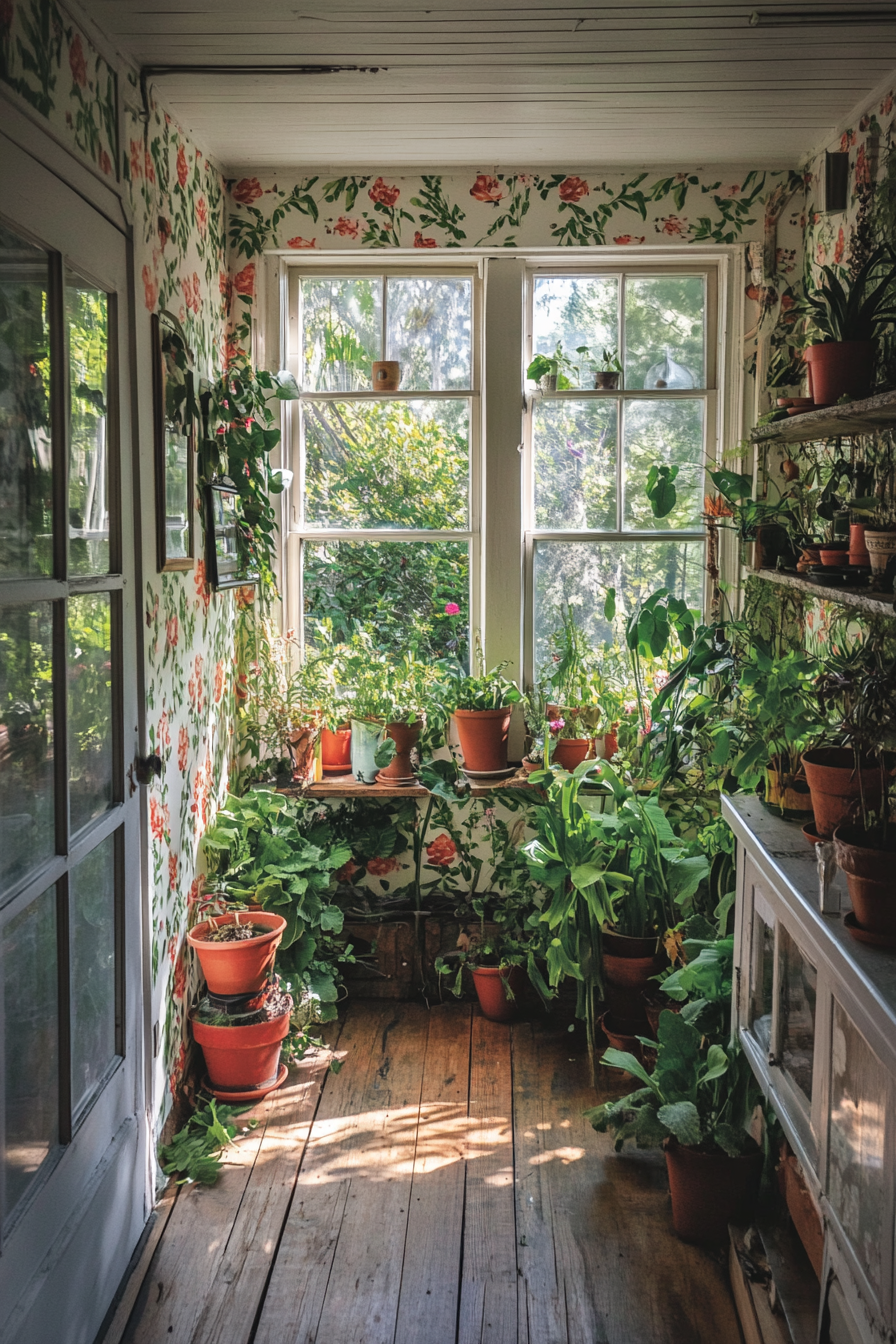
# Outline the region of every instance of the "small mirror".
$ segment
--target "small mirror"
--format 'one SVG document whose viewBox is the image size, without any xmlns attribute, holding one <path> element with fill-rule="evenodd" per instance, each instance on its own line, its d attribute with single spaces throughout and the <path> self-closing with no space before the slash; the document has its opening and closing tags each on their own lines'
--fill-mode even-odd
<svg viewBox="0 0 896 1344">
<path fill-rule="evenodd" d="M 191 570 L 195 557 L 194 534 L 194 375 L 191 367 L 192 355 L 177 324 L 164 313 L 151 318 L 153 348 L 157 547 L 157 564 L 159 572 Z"/>
</svg>

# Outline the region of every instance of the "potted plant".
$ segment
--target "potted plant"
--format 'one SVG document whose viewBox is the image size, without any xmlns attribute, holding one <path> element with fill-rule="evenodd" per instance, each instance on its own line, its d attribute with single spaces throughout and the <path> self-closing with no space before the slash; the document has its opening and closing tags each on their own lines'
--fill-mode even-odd
<svg viewBox="0 0 896 1344">
<path fill-rule="evenodd" d="M 570 389 L 578 384 L 580 370 L 562 350 L 562 343 L 558 341 L 553 355 L 536 354 L 528 366 L 526 373 L 527 378 L 537 383 L 542 391 L 547 393 Z"/>
<path fill-rule="evenodd" d="M 610 350 L 604 349 L 601 361 L 595 370 L 594 379 L 594 385 L 596 390 L 617 390 L 620 386 L 620 381 L 623 371 L 623 367 L 619 357 L 618 349 L 614 348 Z M 587 352 L 587 346 L 581 349 Z"/>
<path fill-rule="evenodd" d="M 487 671 L 481 643 L 478 637 L 475 642 L 475 674 L 468 674 L 461 664 L 456 662 L 451 666 L 444 689 L 446 714 L 450 712 L 455 722 L 466 773 L 474 776 L 495 776 L 507 771 L 509 729 L 513 705 L 521 701 L 522 694 L 516 683 L 502 676 L 507 663 L 502 663 Z"/>
<path fill-rule="evenodd" d="M 618 1152 L 629 1138 L 641 1147 L 664 1145 L 676 1234 L 684 1241 L 720 1243 L 728 1240 L 728 1222 L 749 1222 L 757 1200 L 765 1153 L 756 1136 L 765 1143 L 764 1099 L 748 1063 L 734 1038 L 726 1045 L 710 1042 L 680 1014 L 666 1011 L 660 1015 L 656 1064 L 651 1075 L 632 1053 L 608 1049 L 602 1062 L 631 1074 L 643 1085 L 621 1099 L 609 1101 L 585 1113 L 597 1132 L 613 1134 Z"/>
<path fill-rule="evenodd" d="M 602 723 L 605 719 L 602 700 L 606 698 L 607 688 L 583 628 L 577 624 L 573 608 L 566 604 L 560 611 L 560 629 L 554 631 L 549 640 L 549 656 L 540 678 L 544 701 L 544 714 L 549 726 L 549 733 L 542 731 L 545 742 L 550 744 L 550 760 L 571 771 L 585 758 L 598 755 L 597 738 Z"/>
<path fill-rule="evenodd" d="M 733 710 L 733 715 L 741 735 L 739 749 L 734 755 L 732 772 L 743 788 L 764 786 L 764 803 L 769 809 L 784 817 L 803 822 L 812 816 L 812 804 L 801 761 L 802 754 L 820 735 L 819 714 L 814 698 L 814 683 L 821 667 L 816 660 L 799 650 L 778 653 L 754 636 L 744 651 Z"/>
<path fill-rule="evenodd" d="M 287 1069 L 280 1062 L 282 1044 L 290 1030 L 293 999 L 276 984 L 255 999 L 247 996 L 237 1003 L 221 1004 L 206 996 L 189 1015 L 194 1038 L 201 1048 L 208 1073 L 208 1088 L 215 1096 L 225 1100 L 254 1101 L 274 1090 L 285 1080 Z"/>
<path fill-rule="evenodd" d="M 833 405 L 843 397 L 860 398 L 868 395 L 871 385 L 876 338 L 896 320 L 896 296 L 893 291 L 896 274 L 896 254 L 888 244 L 872 253 L 851 280 L 841 277 L 829 266 L 822 267 L 820 283 L 807 288 L 805 311 L 818 340 L 806 348 L 803 356 L 808 369 L 810 394 L 816 406 Z"/>
<path fill-rule="evenodd" d="M 196 953 L 209 988 L 214 994 L 235 995 L 261 991 L 272 971 L 276 953 L 286 927 L 286 921 L 279 914 L 260 911 L 242 914 L 236 911 L 198 923 L 187 935 L 188 944 Z"/>
<path fill-rule="evenodd" d="M 527 980 L 525 968 L 530 946 L 520 938 L 499 931 L 492 935 L 487 934 L 483 925 L 477 936 L 472 937 L 463 931 L 458 938 L 457 967 L 450 966 L 445 958 L 436 958 L 435 969 L 440 976 L 452 975 L 451 992 L 459 998 L 463 992 L 464 971 L 470 971 L 480 1008 L 484 1016 L 493 1021 L 508 1022 L 515 1020 L 518 1015 Z"/>
</svg>

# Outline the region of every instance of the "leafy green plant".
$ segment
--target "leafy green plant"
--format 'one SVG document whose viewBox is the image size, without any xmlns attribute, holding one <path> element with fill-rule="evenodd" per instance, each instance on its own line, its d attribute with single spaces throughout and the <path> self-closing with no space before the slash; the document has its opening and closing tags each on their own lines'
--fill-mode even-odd
<svg viewBox="0 0 896 1344">
<path fill-rule="evenodd" d="M 883 797 L 887 801 L 890 784 L 888 756 L 896 749 L 896 662 L 891 639 L 874 629 L 866 639 L 839 653 L 830 652 L 825 659 L 815 686 L 820 714 L 827 716 L 834 729 L 826 734 L 852 750 L 859 784 L 862 829 L 867 833 L 876 834 L 882 848 L 886 847 L 888 830 L 891 823 L 889 807 L 885 804 L 880 818 L 875 814 L 865 795 L 862 765 L 875 758 L 880 768 Z"/>
<path fill-rule="evenodd" d="M 298 1002 L 306 995 L 316 1001 L 319 1021 L 335 1018 L 341 964 L 346 958 L 346 949 L 338 938 L 343 926 L 343 912 L 330 897 L 334 872 L 351 860 L 349 845 L 334 841 L 328 821 L 315 819 L 315 810 L 302 802 L 268 790 L 256 789 L 239 799 L 230 794 L 203 838 L 203 846 L 213 870 L 213 893 L 241 905 L 253 900 L 287 920 L 277 957 L 277 967 Z"/>
<path fill-rule="evenodd" d="M 196 1183 L 210 1186 L 216 1182 L 222 1168 L 222 1155 L 235 1139 L 238 1130 L 232 1122 L 233 1118 L 249 1110 L 250 1106 L 234 1107 L 211 1099 L 199 1106 L 183 1128 L 176 1133 L 169 1144 L 160 1146 L 159 1157 L 162 1169 L 167 1176 L 177 1178 L 177 1184 Z M 252 1118 L 244 1128 L 244 1133 L 256 1128 L 259 1121 Z"/>
<path fill-rule="evenodd" d="M 528 379 L 537 382 L 546 377 L 556 377 L 556 391 L 568 390 L 574 387 L 573 377 L 578 382 L 580 369 L 563 353 L 562 344 L 558 341 L 553 355 L 536 354 L 527 368 L 526 375 Z"/>
<path fill-rule="evenodd" d="M 732 772 L 744 787 L 755 787 L 763 778 L 766 769 L 776 761 L 781 773 L 791 779 L 799 772 L 799 756 L 820 734 L 819 714 L 814 698 L 814 683 L 821 669 L 817 660 L 799 650 L 777 653 L 757 637 L 748 644 L 744 651 L 738 683 L 738 694 L 734 713 L 741 732 L 740 750 L 734 754 Z M 720 755 L 726 744 L 720 739 L 718 748 Z"/>
<path fill-rule="evenodd" d="M 631 1138 L 639 1148 L 653 1147 L 672 1137 L 683 1145 L 737 1157 L 757 1149 L 750 1132 L 756 1108 L 764 1105 L 763 1095 L 747 1061 L 734 1038 L 726 1045 L 707 1042 L 700 1031 L 678 1014 L 665 1010 L 659 1017 L 657 1059 L 653 1074 L 648 1074 L 639 1060 L 629 1053 L 608 1048 L 603 1057 L 603 1064 L 627 1071 L 644 1085 L 625 1097 L 605 1103 L 585 1113 L 596 1131 L 612 1133 L 617 1151 Z"/>
<path fill-rule="evenodd" d="M 516 682 L 504 677 L 503 673 L 508 664 L 505 660 L 487 671 L 481 641 L 477 633 L 474 645 L 474 672 L 469 674 L 459 662 L 445 663 L 445 711 L 452 714 L 455 709 L 470 710 L 485 710 L 502 708 L 522 701 L 522 694 Z"/>
<path fill-rule="evenodd" d="M 684 1021 L 698 1029 L 704 1037 L 714 1040 L 724 1039 L 729 1032 L 733 975 L 733 937 L 711 939 L 685 938 L 680 946 L 686 962 L 662 980 L 660 988 L 670 999 L 681 1004 L 681 1015 Z"/>
<path fill-rule="evenodd" d="M 822 266 L 820 283 L 807 290 L 804 307 L 813 331 L 821 343 L 871 341 L 896 320 L 896 255 L 892 246 L 887 244 L 875 250 L 850 280 L 843 278 L 830 266 Z"/>
<path fill-rule="evenodd" d="M 647 687 L 644 665 L 645 659 L 663 659 L 678 647 L 688 649 L 693 641 L 696 628 L 695 614 L 682 599 L 676 598 L 664 587 L 639 601 L 625 622 L 624 641 L 628 657 L 642 731 L 646 734 L 649 729 L 646 710 L 647 702 Z M 616 589 L 611 587 L 607 590 L 604 606 L 604 616 L 611 624 L 616 618 Z"/>
<path fill-rule="evenodd" d="M 646 486 L 646 494 L 651 506 L 653 516 L 658 519 L 664 518 L 673 511 L 677 502 L 677 491 L 674 483 L 681 467 L 662 464 L 652 464 L 648 471 Z"/>
</svg>

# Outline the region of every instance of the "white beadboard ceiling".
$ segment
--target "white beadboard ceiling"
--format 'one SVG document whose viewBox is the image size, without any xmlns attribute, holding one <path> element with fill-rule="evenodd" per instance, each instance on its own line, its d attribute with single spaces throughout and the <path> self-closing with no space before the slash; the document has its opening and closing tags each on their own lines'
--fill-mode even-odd
<svg viewBox="0 0 896 1344">
<path fill-rule="evenodd" d="M 301 168 L 481 168 L 733 164 L 791 167 L 828 139 L 850 111 L 896 67 L 896 21 L 749 26 L 752 11 L 809 14 L 880 7 L 873 0 L 812 4 L 802 0 L 664 0 L 660 3 L 566 4 L 492 0 L 487 6 L 465 7 L 447 0 L 326 0 L 182 0 L 82 0 L 82 6 L 120 50 L 139 66 L 202 65 L 209 73 L 152 73 L 149 85 L 202 147 L 227 169 Z M 264 70 L 300 64 L 378 66 L 380 71 L 303 75 Z M 233 65 L 258 67 L 258 74 L 215 71 Z"/>
</svg>

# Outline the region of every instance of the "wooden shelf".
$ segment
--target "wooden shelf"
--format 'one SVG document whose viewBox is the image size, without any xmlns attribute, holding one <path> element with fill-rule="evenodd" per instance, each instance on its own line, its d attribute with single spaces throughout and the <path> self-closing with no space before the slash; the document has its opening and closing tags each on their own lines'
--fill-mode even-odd
<svg viewBox="0 0 896 1344">
<path fill-rule="evenodd" d="M 768 569 L 763 569 L 758 572 L 758 577 L 770 582 L 791 588 L 820 600 L 831 601 L 860 610 L 871 615 L 895 616 L 896 612 L 896 602 L 893 595 L 876 592 L 870 589 L 822 585 L 810 581 L 798 574 L 785 573 Z"/>
<path fill-rule="evenodd" d="M 753 443 L 784 444 L 805 442 L 836 437 L 871 433 L 883 429 L 896 427 L 896 391 L 890 391 L 859 401 L 811 411 L 753 429 L 751 436 Z"/>
<path fill-rule="evenodd" d="M 303 788 L 298 786 L 277 790 L 295 796 L 307 796 L 317 798 L 361 798 L 374 799 L 397 798 L 424 798 L 429 796 L 429 791 L 418 784 L 402 786 L 377 783 L 370 785 L 359 783 L 352 774 L 328 777 L 322 781 Z M 475 784 L 472 788 L 472 797 L 486 797 L 494 792 L 510 788 L 533 789 L 526 772 L 520 767 L 514 775 L 488 783 Z"/>
</svg>

